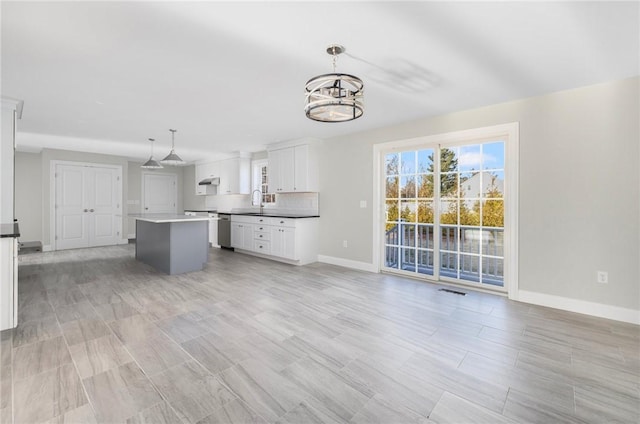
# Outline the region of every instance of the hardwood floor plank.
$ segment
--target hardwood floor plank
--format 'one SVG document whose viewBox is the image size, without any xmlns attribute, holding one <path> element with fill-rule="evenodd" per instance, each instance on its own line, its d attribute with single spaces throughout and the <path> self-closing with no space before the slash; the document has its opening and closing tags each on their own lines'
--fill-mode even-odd
<svg viewBox="0 0 640 424">
<path fill-rule="evenodd" d="M 194 361 L 184 363 L 151 377 L 153 382 L 181 419 L 189 423 L 194 423 L 210 415 L 225 404 L 236 398 L 234 394 L 221 384 L 219 380 Z"/>
<path fill-rule="evenodd" d="M 473 403 L 449 392 L 445 392 L 429 416 L 429 419 L 437 423 L 442 424 L 476 423 L 497 424 L 501 423 L 510 424 L 514 424 L 519 421 L 513 421 L 508 418 L 488 409 L 485 408 L 479 404 Z"/>
<path fill-rule="evenodd" d="M 159 403 L 162 399 L 149 380 L 135 363 L 131 362 L 124 365 L 84 379 L 83 382 L 91 403 L 95 410 L 96 416 L 99 422 L 117 422 L 122 421 L 153 405 Z"/>
<path fill-rule="evenodd" d="M 74 362 L 82 379 L 96 375 L 133 361 L 133 359 L 125 349 L 121 342 L 114 335 L 108 335 L 97 338 L 69 346 L 69 351 Z"/>
<path fill-rule="evenodd" d="M 239 399 L 234 399 L 227 403 L 210 415 L 197 422 L 197 424 L 220 424 L 233 423 L 256 424 L 267 424 L 267 421 L 258 415 L 246 404 Z"/>
<path fill-rule="evenodd" d="M 36 320 L 21 324 L 20 326 L 15 329 L 13 339 L 13 346 L 18 347 L 35 342 L 49 339 L 61 335 L 62 332 L 57 320 L 46 318 L 42 320 Z"/>
<path fill-rule="evenodd" d="M 163 401 L 139 412 L 125 421 L 126 424 L 171 424 L 182 423 L 182 422 L 173 409 L 167 403 Z"/>
<path fill-rule="evenodd" d="M 191 360 L 190 356 L 177 344 L 166 336 L 155 336 L 136 343 L 131 343 L 127 345 L 127 349 L 140 366 L 147 376 L 152 376 L 177 365 Z"/>
<path fill-rule="evenodd" d="M 54 338 L 15 348 L 13 352 L 13 378 L 18 380 L 32 376 L 49 370 L 58 368 L 65 364 L 71 363 L 71 357 L 64 339 L 61 335 Z"/>
<path fill-rule="evenodd" d="M 261 416 L 270 421 L 275 420 L 294 408 L 305 399 L 306 394 L 295 384 L 255 359 L 248 359 L 218 374 L 222 381 L 239 397 Z"/>
<path fill-rule="evenodd" d="M 85 395 L 79 378 L 73 365 L 68 363 L 54 369 L 29 377 L 14 382 L 14 418 L 16 423 L 31 423 L 45 421 L 66 413 L 87 403 L 87 399 Z"/>
<path fill-rule="evenodd" d="M 80 319 L 62 324 L 62 330 L 65 338 L 70 346 L 81 343 L 111 334 L 110 330 L 102 320 L 98 319 Z"/>
</svg>

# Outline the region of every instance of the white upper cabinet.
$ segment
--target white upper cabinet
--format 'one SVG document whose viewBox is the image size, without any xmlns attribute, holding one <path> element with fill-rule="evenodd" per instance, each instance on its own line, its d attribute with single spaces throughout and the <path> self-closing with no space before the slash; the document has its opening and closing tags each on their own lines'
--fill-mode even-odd
<svg viewBox="0 0 640 424">
<path fill-rule="evenodd" d="M 195 165 L 195 186 L 197 195 L 245 194 L 249 194 L 250 190 L 250 159 L 246 158 L 234 158 L 225 160 Z M 214 177 L 220 178 L 220 182 L 218 186 L 204 185 L 198 183 L 204 179 Z"/>
<path fill-rule="evenodd" d="M 303 144 L 295 146 L 272 150 L 268 152 L 270 185 L 275 193 L 300 192 L 315 192 L 319 191 L 318 182 L 318 169 L 317 146 L 310 144 Z"/>
</svg>

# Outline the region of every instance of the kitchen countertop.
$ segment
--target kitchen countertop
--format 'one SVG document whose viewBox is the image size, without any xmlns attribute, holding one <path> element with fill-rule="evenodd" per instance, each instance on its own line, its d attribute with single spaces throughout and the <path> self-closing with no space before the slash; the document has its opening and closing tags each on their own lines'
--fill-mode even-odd
<svg viewBox="0 0 640 424">
<path fill-rule="evenodd" d="M 215 210 L 211 210 L 193 209 L 186 209 L 183 211 L 188 212 L 193 212 L 210 213 L 216 213 L 219 211 Z"/>
<path fill-rule="evenodd" d="M 1 224 L 0 225 L 0 238 L 15 238 L 20 237 L 19 227 L 18 223 L 11 223 L 3 224 L 5 223 Z"/>
<path fill-rule="evenodd" d="M 128 216 L 135 219 L 155 223 L 166 223 L 177 222 L 200 221 L 209 221 L 209 217 L 201 216 L 190 216 L 178 214 L 129 214 Z"/>
<path fill-rule="evenodd" d="M 317 214 L 301 214 L 282 212 L 278 212 L 264 211 L 263 213 L 253 212 L 235 212 L 233 211 L 229 213 L 232 215 L 254 216 L 261 217 L 291 218 L 295 219 L 304 218 L 318 218 L 321 217 Z"/>
</svg>

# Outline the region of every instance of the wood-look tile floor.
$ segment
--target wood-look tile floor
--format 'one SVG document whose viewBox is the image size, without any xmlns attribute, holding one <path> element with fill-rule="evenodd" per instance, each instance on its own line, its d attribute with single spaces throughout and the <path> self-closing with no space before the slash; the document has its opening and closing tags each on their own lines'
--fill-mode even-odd
<svg viewBox="0 0 640 424">
<path fill-rule="evenodd" d="M 19 327 L 0 333 L 0 423 L 24 423 L 394 423 L 611 422 L 636 423 L 640 421 L 640 327 L 617 322 L 513 302 L 499 296 L 470 292 L 466 297 L 438 291 L 438 286 L 395 276 L 366 273 L 324 264 L 296 267 L 213 248 L 205 271 L 175 276 L 161 274 L 135 260 L 133 245 L 23 255 L 19 267 Z"/>
</svg>

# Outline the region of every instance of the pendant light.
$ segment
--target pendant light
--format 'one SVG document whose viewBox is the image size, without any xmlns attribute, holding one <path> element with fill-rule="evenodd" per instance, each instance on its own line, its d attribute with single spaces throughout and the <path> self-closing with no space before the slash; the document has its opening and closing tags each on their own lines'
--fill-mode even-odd
<svg viewBox="0 0 640 424">
<path fill-rule="evenodd" d="M 148 169 L 159 169 L 164 167 L 157 161 L 153 158 L 153 144 L 155 140 L 155 139 L 151 138 L 147 139 L 151 142 L 151 154 L 149 159 L 142 165 L 141 164 L 141 168 Z"/>
<path fill-rule="evenodd" d="M 336 73 L 336 66 L 337 56 L 346 50 L 342 45 L 333 44 L 328 46 L 326 52 L 333 56 L 333 73 L 325 74 L 314 77 L 307 82 L 305 87 L 306 93 L 306 104 L 304 110 L 307 117 L 313 120 L 323 122 L 344 122 L 359 118 L 363 113 L 363 93 L 364 85 L 361 79 L 355 76 L 348 74 Z"/>
<path fill-rule="evenodd" d="M 175 153 L 174 146 L 175 141 L 174 140 L 175 132 L 177 132 L 177 130 L 173 129 L 169 129 L 169 130 L 172 134 L 172 145 L 170 153 L 163 159 L 160 161 L 162 164 L 171 165 L 182 165 L 187 163 L 183 160 Z"/>
</svg>

